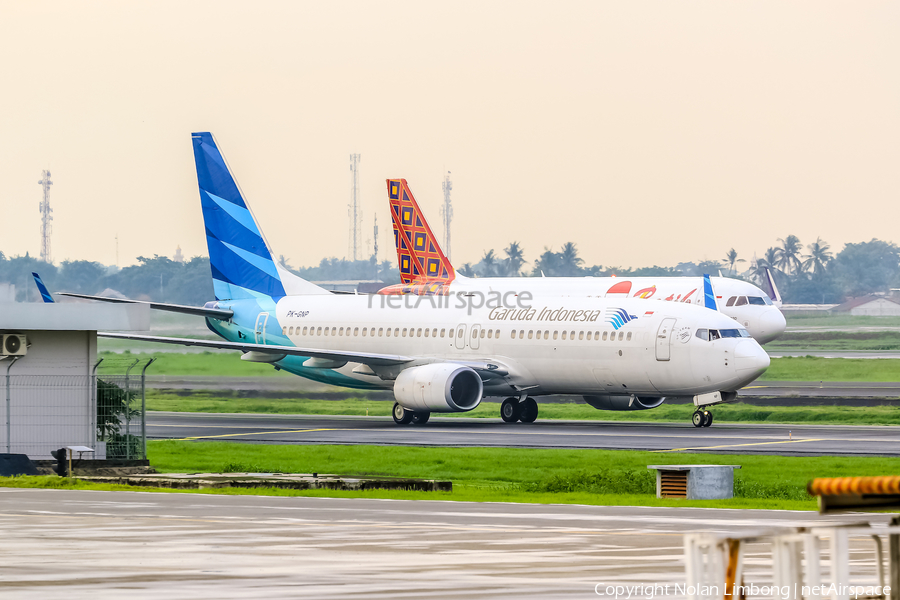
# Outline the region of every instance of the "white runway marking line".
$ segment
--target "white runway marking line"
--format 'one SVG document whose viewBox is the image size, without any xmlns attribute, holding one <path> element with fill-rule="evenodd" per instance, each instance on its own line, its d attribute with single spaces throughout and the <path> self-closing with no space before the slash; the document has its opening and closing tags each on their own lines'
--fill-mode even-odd
<svg viewBox="0 0 900 600">
<path fill-rule="evenodd" d="M 432 427 L 417 429 L 403 429 L 404 433 L 432 434 L 437 433 L 464 435 L 494 435 L 596 437 L 657 438 L 686 437 L 681 435 L 658 433 L 582 432 L 499 431 L 482 431 L 478 430 L 462 431 L 455 429 L 441 429 Z M 821 442 L 861 442 L 900 443 L 900 438 L 880 437 L 845 437 L 807 438 L 792 440 L 784 440 L 782 435 L 755 435 L 745 434 L 729 435 L 733 432 L 726 431 L 717 438 L 721 441 L 742 440 L 772 440 L 772 441 L 737 444 L 733 446 L 745 446 L 781 443 L 793 443 L 814 441 Z M 181 438 L 170 438 L 178 441 L 224 437 L 230 437 L 256 435 L 279 435 L 291 433 L 300 433 L 334 431 L 359 431 L 369 433 L 390 433 L 398 430 L 392 429 L 324 428 L 296 429 L 278 429 L 272 426 L 271 431 L 255 431 L 251 432 L 202 436 L 193 436 Z M 251 426 L 209 425 L 184 425 L 148 424 L 148 427 L 230 429 L 259 429 Z M 656 452 L 703 449 L 701 448 L 678 448 L 680 449 L 662 450 Z M 689 429 L 675 430 L 683 433 L 693 431 Z M 722 446 L 708 446 L 707 448 L 729 447 L 727 444 Z"/>
</svg>

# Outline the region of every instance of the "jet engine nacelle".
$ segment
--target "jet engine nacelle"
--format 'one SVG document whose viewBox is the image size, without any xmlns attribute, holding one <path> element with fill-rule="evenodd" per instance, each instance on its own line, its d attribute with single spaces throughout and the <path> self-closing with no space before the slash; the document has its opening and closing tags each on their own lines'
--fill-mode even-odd
<svg viewBox="0 0 900 600">
<path fill-rule="evenodd" d="M 593 407 L 599 410 L 621 411 L 634 410 L 642 410 L 655 408 L 661 405 L 665 401 L 666 397 L 640 397 L 633 395 L 610 395 L 588 396 L 583 397 L 586 402 Z"/>
<path fill-rule="evenodd" d="M 394 383 L 394 393 L 397 403 L 409 410 L 435 412 L 462 412 L 472 410 L 480 404 L 483 394 L 482 380 L 474 370 L 465 366 L 449 363 L 436 363 L 406 369 L 400 372 Z"/>
</svg>

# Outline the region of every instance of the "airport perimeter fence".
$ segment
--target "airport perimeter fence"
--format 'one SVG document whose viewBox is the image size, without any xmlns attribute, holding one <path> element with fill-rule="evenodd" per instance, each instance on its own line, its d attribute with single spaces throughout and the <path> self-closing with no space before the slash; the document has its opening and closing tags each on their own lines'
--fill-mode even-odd
<svg viewBox="0 0 900 600">
<path fill-rule="evenodd" d="M 0 452 L 28 454 L 31 458 L 48 458 L 50 450 L 71 445 L 87 446 L 97 451 L 93 457 L 114 460 L 146 460 L 145 372 L 151 361 L 133 361 L 124 366 L 113 363 L 98 371 L 99 362 L 93 369 L 94 375 L 12 375 L 0 376 L 5 407 L 5 426 L 0 433 Z"/>
</svg>

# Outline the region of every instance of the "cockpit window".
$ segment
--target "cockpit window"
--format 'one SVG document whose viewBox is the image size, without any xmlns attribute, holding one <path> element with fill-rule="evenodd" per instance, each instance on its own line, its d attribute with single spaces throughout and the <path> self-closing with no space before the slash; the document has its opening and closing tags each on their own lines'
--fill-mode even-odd
<svg viewBox="0 0 900 600">
<path fill-rule="evenodd" d="M 712 341 L 724 338 L 738 338 L 751 337 L 748 331 L 742 327 L 737 329 L 724 329 L 720 330 L 710 329 L 698 329 L 695 335 L 700 339 L 707 341 Z"/>
<path fill-rule="evenodd" d="M 729 298 L 726 303 L 726 306 L 729 307 L 733 306 L 737 297 L 733 296 Z"/>
<path fill-rule="evenodd" d="M 742 297 L 738 297 L 736 303 L 735 301 L 735 306 L 740 306 L 748 304 L 748 298 L 744 296 L 740 296 Z"/>
<path fill-rule="evenodd" d="M 759 297 L 750 296 L 748 299 L 750 305 L 764 305 L 766 304 L 763 298 Z"/>
<path fill-rule="evenodd" d="M 773 305 L 773 303 L 771 299 L 767 296 L 764 296 L 763 299 L 766 305 Z"/>
</svg>

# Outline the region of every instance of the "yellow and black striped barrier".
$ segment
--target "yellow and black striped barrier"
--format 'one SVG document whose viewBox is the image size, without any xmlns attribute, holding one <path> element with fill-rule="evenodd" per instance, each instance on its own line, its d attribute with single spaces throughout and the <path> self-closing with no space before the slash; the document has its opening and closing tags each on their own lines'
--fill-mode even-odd
<svg viewBox="0 0 900 600">
<path fill-rule="evenodd" d="M 900 509 L 900 476 L 873 476 L 865 477 L 817 478 L 808 483 L 807 490 L 810 495 L 819 497 L 819 512 L 859 510 L 868 511 L 879 510 Z"/>
</svg>

